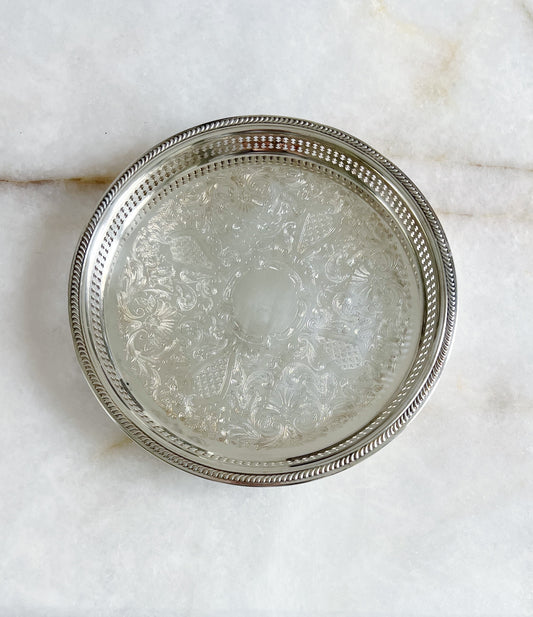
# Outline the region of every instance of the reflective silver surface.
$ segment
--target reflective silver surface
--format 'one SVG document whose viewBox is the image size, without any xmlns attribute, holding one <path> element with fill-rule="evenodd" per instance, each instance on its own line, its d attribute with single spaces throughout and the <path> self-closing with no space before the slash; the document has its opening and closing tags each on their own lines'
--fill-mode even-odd
<svg viewBox="0 0 533 617">
<path fill-rule="evenodd" d="M 168 462 L 199 475 L 240 484 L 282 484 L 300 482 L 340 470 L 381 446 L 415 414 L 438 376 L 450 343 L 455 316 L 455 277 L 450 252 L 439 222 L 421 194 L 397 168 L 363 143 L 334 129 L 294 119 L 243 117 L 218 121 L 177 135 L 147 153 L 114 183 L 98 208 L 82 238 L 73 263 L 70 299 L 71 321 L 77 352 L 89 381 L 106 409 L 131 437 Z"/>
</svg>

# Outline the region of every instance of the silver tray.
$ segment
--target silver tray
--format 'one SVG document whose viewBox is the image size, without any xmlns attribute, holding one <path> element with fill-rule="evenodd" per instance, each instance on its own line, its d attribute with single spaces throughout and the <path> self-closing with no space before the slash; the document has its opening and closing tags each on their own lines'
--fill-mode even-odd
<svg viewBox="0 0 533 617">
<path fill-rule="evenodd" d="M 74 258 L 70 287 L 70 321 L 78 357 L 89 383 L 105 409 L 132 439 L 168 463 L 203 477 L 244 485 L 270 485 L 302 482 L 340 471 L 380 448 L 399 432 L 420 408 L 438 378 L 451 342 L 456 312 L 456 288 L 453 261 L 443 229 L 423 195 L 397 167 L 366 144 L 338 130 L 307 121 L 278 117 L 236 117 L 209 123 L 178 134 L 150 150 L 121 175 L 107 191 L 82 236 Z"/>
</svg>

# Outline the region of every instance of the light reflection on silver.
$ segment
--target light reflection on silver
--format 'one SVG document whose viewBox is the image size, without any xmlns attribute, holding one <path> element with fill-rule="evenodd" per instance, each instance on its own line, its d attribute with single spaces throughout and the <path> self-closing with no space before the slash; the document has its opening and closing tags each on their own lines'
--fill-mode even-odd
<svg viewBox="0 0 533 617">
<path fill-rule="evenodd" d="M 396 168 L 354 138 L 329 135 L 334 130 L 287 119 L 256 120 L 242 117 L 203 127 L 172 139 L 139 162 L 109 190 L 85 235 L 74 262 L 71 293 L 71 321 L 81 363 L 105 407 L 134 439 L 169 462 L 200 475 L 241 484 L 292 483 L 333 472 L 355 462 L 389 438 L 416 412 L 439 373 L 450 342 L 455 312 L 455 285 L 453 267 L 445 239 L 429 206 Z"/>
</svg>

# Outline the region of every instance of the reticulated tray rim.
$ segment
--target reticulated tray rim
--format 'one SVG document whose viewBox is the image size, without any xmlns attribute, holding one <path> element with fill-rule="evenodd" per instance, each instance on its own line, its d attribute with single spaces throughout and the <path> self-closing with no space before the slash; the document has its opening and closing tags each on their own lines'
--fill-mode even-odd
<svg viewBox="0 0 533 617">
<path fill-rule="evenodd" d="M 72 331 L 77 354 L 88 381 L 106 410 L 133 439 L 164 460 L 193 473 L 214 479 L 238 484 L 263 485 L 296 483 L 335 472 L 354 463 L 382 446 L 404 426 L 413 417 L 427 397 L 440 373 L 451 344 L 456 314 L 456 294 L 455 273 L 449 247 L 443 231 L 433 211 L 418 189 L 396 166 L 363 142 L 336 129 L 303 120 L 272 116 L 244 116 L 219 120 L 195 127 L 174 136 L 154 147 L 118 177 L 105 194 L 81 238 L 72 265 L 70 286 L 69 311 Z M 432 233 L 442 264 L 443 285 L 442 300 L 444 304 L 442 330 L 434 363 L 424 383 L 406 409 L 392 422 L 377 434 L 370 434 L 366 442 L 349 452 L 341 452 L 330 460 L 301 468 L 296 468 L 277 472 L 254 470 L 240 472 L 222 469 L 187 458 L 166 447 L 133 423 L 114 403 L 98 374 L 99 367 L 95 366 L 88 349 L 81 313 L 85 307 L 80 307 L 80 287 L 89 244 L 100 219 L 117 194 L 138 171 L 170 148 L 210 133 L 236 127 L 257 126 L 269 126 L 296 130 L 301 129 L 332 138 L 362 154 L 379 168 L 389 173 L 420 209 Z"/>
</svg>

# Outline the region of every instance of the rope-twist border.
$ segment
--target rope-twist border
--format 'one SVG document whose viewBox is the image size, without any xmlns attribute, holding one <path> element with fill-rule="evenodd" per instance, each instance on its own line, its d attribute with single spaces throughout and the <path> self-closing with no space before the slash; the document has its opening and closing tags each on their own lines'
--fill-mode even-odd
<svg viewBox="0 0 533 617">
<path fill-rule="evenodd" d="M 418 412 L 440 375 L 452 342 L 457 310 L 457 291 L 455 270 L 449 245 L 441 225 L 433 210 L 421 192 L 407 176 L 389 160 L 364 142 L 337 129 L 305 120 L 275 116 L 243 116 L 223 119 L 197 126 L 173 136 L 151 149 L 120 175 L 103 197 L 81 237 L 73 260 L 69 284 L 69 315 L 74 345 L 79 361 L 89 383 L 101 403 L 111 416 L 131 438 L 166 462 L 199 476 L 234 484 L 257 486 L 292 484 L 303 482 L 334 473 L 354 464 L 380 448 L 400 431 Z M 419 207 L 429 225 L 440 254 L 444 269 L 446 305 L 444 330 L 438 354 L 427 378 L 412 403 L 382 432 L 363 445 L 346 454 L 327 462 L 303 469 L 276 473 L 238 473 L 218 469 L 195 462 L 176 454 L 155 441 L 129 420 L 115 404 L 97 375 L 88 351 L 80 314 L 80 289 L 84 265 L 90 241 L 102 216 L 122 187 L 145 165 L 166 150 L 198 135 L 220 129 L 251 124 L 271 124 L 290 127 L 304 128 L 337 139 L 365 155 L 385 168 L 407 192 Z"/>
</svg>

